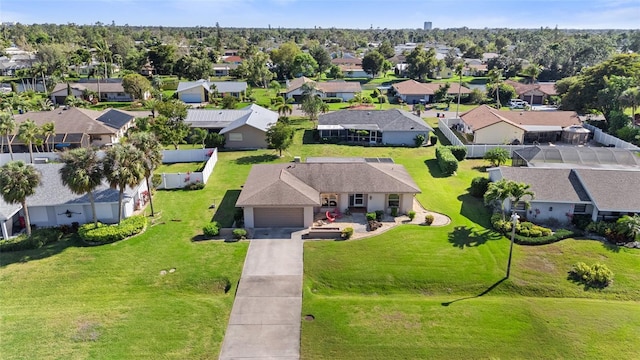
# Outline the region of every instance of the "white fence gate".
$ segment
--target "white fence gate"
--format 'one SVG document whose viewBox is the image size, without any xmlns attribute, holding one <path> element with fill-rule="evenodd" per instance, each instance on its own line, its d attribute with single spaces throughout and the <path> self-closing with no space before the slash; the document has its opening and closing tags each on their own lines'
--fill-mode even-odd
<svg viewBox="0 0 640 360">
<path fill-rule="evenodd" d="M 197 172 L 177 173 L 164 173 L 160 174 L 161 178 L 161 183 L 157 189 L 172 189 L 183 188 L 189 184 L 198 183 L 206 184 L 217 162 L 218 158 L 217 148 L 212 149 L 177 150 L 167 150 L 163 151 L 163 163 L 196 162 L 207 161 L 202 171 Z"/>
</svg>

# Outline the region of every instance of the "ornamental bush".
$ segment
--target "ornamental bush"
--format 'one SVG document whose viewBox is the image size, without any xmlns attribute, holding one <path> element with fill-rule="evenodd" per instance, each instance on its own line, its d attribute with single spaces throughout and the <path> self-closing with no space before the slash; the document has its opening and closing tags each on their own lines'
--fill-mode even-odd
<svg viewBox="0 0 640 360">
<path fill-rule="evenodd" d="M 147 227 L 147 218 L 142 215 L 136 215 L 123 220 L 117 225 L 109 225 L 98 223 L 97 227 L 92 223 L 81 225 L 78 231 L 79 236 L 85 241 L 92 243 L 106 244 L 128 238 L 141 232 Z"/>
<path fill-rule="evenodd" d="M 347 240 L 351 238 L 354 232 L 354 229 L 351 227 L 346 227 L 348 228 L 344 228 L 341 233 L 343 239 Z"/>
<path fill-rule="evenodd" d="M 376 220 L 377 216 L 375 212 L 368 212 L 367 214 L 366 212 L 366 217 L 367 221 L 372 221 Z"/>
<path fill-rule="evenodd" d="M 589 286 L 596 287 L 605 287 L 611 284 L 614 276 L 612 271 L 604 264 L 596 263 L 589 267 L 585 262 L 579 262 L 575 264 L 569 272 L 569 277 L 574 280 Z"/>
<path fill-rule="evenodd" d="M 232 233 L 233 238 L 237 240 L 242 240 L 246 239 L 247 233 L 248 232 L 244 229 L 234 229 Z"/>
<path fill-rule="evenodd" d="M 426 214 L 428 215 L 425 215 L 425 223 L 426 225 L 430 225 L 434 222 L 435 218 L 434 215 L 430 214 Z"/>
<path fill-rule="evenodd" d="M 407 214 L 407 215 L 411 221 L 415 218 L 416 214 L 417 213 L 413 210 L 410 210 Z"/>
<path fill-rule="evenodd" d="M 62 232 L 55 228 L 44 228 L 40 229 L 37 229 L 32 232 L 31 236 L 27 236 L 26 234 L 22 234 L 13 238 L 0 240 L 0 252 L 4 252 L 28 250 L 41 248 L 42 246 L 59 241 L 62 236 Z"/>
<path fill-rule="evenodd" d="M 458 162 L 457 160 L 448 147 L 441 146 L 436 148 L 436 158 L 439 166 L 444 175 L 452 175 L 457 171 L 458 167 Z"/>
<path fill-rule="evenodd" d="M 463 161 L 466 157 L 467 153 L 467 149 L 465 146 L 459 145 L 457 146 L 447 146 L 451 152 L 458 161 Z"/>
<path fill-rule="evenodd" d="M 472 180 L 471 185 L 469 189 L 469 193 L 473 196 L 478 198 L 482 198 L 488 189 L 489 179 L 485 177 L 477 177 Z"/>
<path fill-rule="evenodd" d="M 203 227 L 203 232 L 205 236 L 210 238 L 219 235 L 219 227 L 218 222 L 214 221 L 209 223 Z"/>
</svg>

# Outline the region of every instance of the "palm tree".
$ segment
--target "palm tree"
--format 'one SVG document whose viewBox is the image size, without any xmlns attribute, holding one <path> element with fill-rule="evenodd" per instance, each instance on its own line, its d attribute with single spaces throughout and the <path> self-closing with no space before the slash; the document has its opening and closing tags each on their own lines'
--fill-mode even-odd
<svg viewBox="0 0 640 360">
<path fill-rule="evenodd" d="M 55 123 L 53 122 L 48 122 L 44 124 L 43 124 L 41 128 L 42 134 L 46 143 L 47 152 L 51 152 L 54 147 L 55 138 L 56 132 L 55 127 Z M 46 141 L 50 139 L 51 141 L 51 145 L 50 147 L 49 142 Z"/>
<path fill-rule="evenodd" d="M 44 99 L 40 99 L 38 103 L 40 112 L 41 111 L 50 111 L 53 109 L 53 105 L 50 99 L 48 98 L 42 98 Z"/>
<path fill-rule="evenodd" d="M 161 103 L 160 101 L 154 98 L 152 98 L 145 101 L 144 104 L 147 109 L 151 111 L 152 118 L 155 118 L 156 113 Z"/>
<path fill-rule="evenodd" d="M 162 162 L 163 153 L 162 152 L 162 146 L 154 134 L 149 132 L 136 132 L 129 139 L 132 145 L 141 151 L 144 156 L 144 174 L 149 195 L 149 200 L 151 211 L 151 216 L 155 216 L 150 185 L 150 177 L 152 176 L 153 172 Z"/>
<path fill-rule="evenodd" d="M 509 198 L 509 183 L 504 179 L 494 182 L 490 183 L 487 190 L 484 195 L 484 201 L 486 205 L 498 203 L 500 204 L 501 211 L 503 220 L 505 219 L 504 201 Z"/>
<path fill-rule="evenodd" d="M 133 187 L 139 184 L 144 177 L 145 173 L 143 153 L 132 145 L 117 144 L 105 151 L 105 156 L 103 160 L 103 164 L 104 174 L 111 187 L 119 189 L 119 204 L 118 225 L 122 219 L 124 190 L 128 186 Z"/>
<path fill-rule="evenodd" d="M 456 74 L 459 78 L 459 87 L 457 103 L 456 112 L 456 118 L 460 117 L 459 116 L 459 107 L 460 103 L 461 95 L 462 78 L 464 67 L 464 62 L 460 61 L 457 65 L 456 63 L 455 72 Z"/>
<path fill-rule="evenodd" d="M 11 159 L 13 162 L 13 156 L 11 140 L 9 136 L 12 134 L 15 129 L 16 125 L 13 115 L 5 112 L 0 112 L 0 133 L 2 136 L 0 151 L 2 154 L 4 147 L 4 141 L 6 137 Z"/>
<path fill-rule="evenodd" d="M 632 107 L 632 117 L 635 121 L 635 115 L 637 107 L 640 105 L 640 87 L 633 87 L 635 88 L 630 88 L 626 90 L 620 95 L 619 99 L 622 105 L 626 107 Z"/>
<path fill-rule="evenodd" d="M 293 111 L 293 107 L 292 105 L 285 102 L 283 103 L 278 103 L 277 106 L 277 111 L 280 116 L 284 116 L 291 115 Z"/>
<path fill-rule="evenodd" d="M 525 208 L 528 207 L 528 201 L 522 199 L 527 196 L 531 199 L 533 199 L 535 195 L 534 192 L 529 189 L 532 187 L 528 184 L 512 181 L 508 181 L 508 195 L 511 202 L 511 208 L 513 209 L 519 202 L 524 201 L 525 205 Z"/>
<path fill-rule="evenodd" d="M 539 66 L 535 64 L 532 64 L 525 68 L 523 72 L 526 76 L 530 78 L 531 83 L 535 83 L 537 79 L 541 72 L 541 70 Z"/>
<path fill-rule="evenodd" d="M 28 119 L 19 125 L 17 137 L 21 140 L 28 145 L 30 156 L 30 160 L 33 164 L 33 150 L 32 146 L 34 142 L 36 142 L 38 138 L 41 134 L 41 130 L 34 121 Z"/>
<path fill-rule="evenodd" d="M 59 171 L 61 177 L 62 183 L 70 189 L 74 193 L 80 195 L 86 193 L 91 204 L 93 219 L 94 224 L 97 226 L 97 215 L 95 207 L 95 202 L 93 190 L 101 184 L 103 175 L 101 162 L 98 157 L 96 151 L 92 148 L 81 147 L 66 151 L 61 154 L 60 159 L 64 164 Z"/>
<path fill-rule="evenodd" d="M 29 196 L 33 195 L 37 186 L 41 184 L 41 174 L 33 166 L 27 165 L 21 161 L 11 161 L 0 167 L 0 189 L 3 200 L 8 203 L 13 204 L 21 204 L 24 212 L 26 231 L 27 235 L 31 236 L 31 227 L 26 199 Z"/>
<path fill-rule="evenodd" d="M 496 96 L 496 104 L 499 109 L 501 105 L 499 98 L 499 94 L 500 86 L 502 82 L 502 72 L 500 69 L 494 68 L 488 72 L 489 82 L 491 85 L 495 86 Z"/>
</svg>

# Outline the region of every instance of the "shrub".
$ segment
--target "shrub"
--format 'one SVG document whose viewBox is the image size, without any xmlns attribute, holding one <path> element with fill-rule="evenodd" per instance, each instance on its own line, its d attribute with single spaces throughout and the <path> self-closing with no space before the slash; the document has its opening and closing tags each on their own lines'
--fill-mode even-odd
<svg viewBox="0 0 640 360">
<path fill-rule="evenodd" d="M 375 212 L 376 216 L 376 220 L 378 221 L 381 221 L 384 215 L 384 211 L 382 210 L 376 210 Z"/>
<path fill-rule="evenodd" d="M 574 214 L 572 218 L 572 224 L 577 228 L 581 230 L 585 230 L 588 225 L 590 224 L 591 220 L 591 215 L 585 214 Z"/>
<path fill-rule="evenodd" d="M 234 229 L 232 233 L 233 238 L 237 240 L 242 240 L 246 239 L 247 233 L 248 232 L 244 229 L 243 228 L 239 229 Z"/>
<path fill-rule="evenodd" d="M 78 232 L 79 236 L 85 241 L 93 243 L 98 243 L 102 244 L 109 243 L 121 240 L 137 234 L 141 232 L 146 228 L 147 222 L 147 217 L 140 215 L 127 218 L 121 221 L 119 225 L 106 225 L 99 222 L 97 228 L 93 223 L 85 224 L 79 227 Z"/>
<path fill-rule="evenodd" d="M 27 237 L 25 234 L 12 238 L 4 240 L 0 240 L 0 252 L 5 252 L 38 249 L 45 245 L 59 241 L 63 234 L 60 230 L 53 228 L 44 228 L 42 229 L 37 229 L 32 232 L 31 236 Z"/>
<path fill-rule="evenodd" d="M 499 166 L 502 164 L 506 163 L 509 158 L 509 151 L 503 148 L 498 147 L 489 150 L 485 153 L 484 158 L 485 160 L 489 161 L 492 166 Z"/>
<path fill-rule="evenodd" d="M 467 152 L 467 148 L 464 146 L 459 145 L 461 146 L 447 146 L 451 152 L 458 161 L 462 161 L 466 158 Z"/>
<path fill-rule="evenodd" d="M 244 227 L 244 213 L 243 208 L 235 208 L 234 216 L 234 220 L 236 225 L 236 227 L 240 228 Z"/>
<path fill-rule="evenodd" d="M 423 145 L 425 141 L 425 136 L 421 134 L 417 134 L 414 139 L 414 143 L 416 147 L 419 147 Z"/>
<path fill-rule="evenodd" d="M 425 224 L 427 225 L 431 225 L 434 221 L 435 220 L 434 215 L 431 214 L 427 214 L 425 217 Z"/>
<path fill-rule="evenodd" d="M 377 217 L 375 212 L 368 212 L 367 214 L 366 212 L 366 217 L 367 221 L 372 221 L 376 220 Z"/>
<path fill-rule="evenodd" d="M 391 210 L 391 216 L 394 217 L 398 216 L 398 208 L 396 207 L 392 207 Z"/>
<path fill-rule="evenodd" d="M 351 227 L 346 227 L 348 228 L 344 228 L 341 233 L 343 239 L 347 240 L 351 238 L 354 232 L 354 229 Z"/>
<path fill-rule="evenodd" d="M 448 147 L 443 147 L 441 146 L 436 148 L 436 158 L 438 162 L 440 168 L 444 175 L 452 175 L 457 171 L 458 167 L 458 162 L 454 155 L 451 152 Z"/>
<path fill-rule="evenodd" d="M 519 231 L 518 234 L 524 237 L 532 237 L 529 229 L 523 229 Z"/>
<path fill-rule="evenodd" d="M 482 177 L 477 177 L 472 180 L 469 192 L 471 195 L 478 198 L 482 198 L 486 192 L 488 188 L 488 185 L 490 181 L 488 178 Z"/>
<path fill-rule="evenodd" d="M 433 147 L 434 146 L 436 145 L 438 141 L 438 137 L 434 135 L 433 135 L 431 136 L 430 137 L 430 143 Z"/>
<path fill-rule="evenodd" d="M 415 218 L 416 214 L 417 213 L 413 210 L 411 210 L 407 213 L 407 215 L 411 221 L 412 220 Z"/>
<path fill-rule="evenodd" d="M 529 236 L 532 237 L 538 237 L 542 236 L 542 232 L 540 230 L 536 229 L 531 229 L 529 232 Z"/>
<path fill-rule="evenodd" d="M 201 182 L 197 181 L 198 182 L 191 183 L 185 186 L 184 189 L 187 190 L 200 190 L 204 188 L 205 186 L 205 184 Z"/>
<path fill-rule="evenodd" d="M 342 103 L 343 101 L 343 99 L 339 97 L 329 97 L 325 98 L 322 98 L 323 102 L 328 103 Z"/>
<path fill-rule="evenodd" d="M 577 235 L 577 233 L 573 231 L 564 229 L 558 229 L 552 234 L 547 236 L 533 237 L 528 237 L 517 234 L 515 235 L 514 239 L 517 244 L 524 245 L 541 245 L 553 243 L 567 238 L 573 237 Z"/>
<path fill-rule="evenodd" d="M 209 223 L 203 227 L 203 232 L 206 237 L 213 237 L 219 235 L 219 227 L 217 221 L 212 221 L 214 222 Z"/>
<path fill-rule="evenodd" d="M 579 262 L 574 264 L 569 272 L 569 277 L 576 281 L 580 282 L 589 286 L 598 287 L 607 287 L 613 280 L 614 274 L 605 264 L 596 263 L 589 267 L 585 262 Z"/>
</svg>

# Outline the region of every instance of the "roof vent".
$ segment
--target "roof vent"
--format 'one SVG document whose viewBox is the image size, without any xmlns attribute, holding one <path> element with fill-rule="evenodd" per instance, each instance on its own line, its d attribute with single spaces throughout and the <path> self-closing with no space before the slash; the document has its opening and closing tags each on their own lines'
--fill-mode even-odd
<svg viewBox="0 0 640 360">
<path fill-rule="evenodd" d="M 371 112 L 367 112 L 367 115 L 371 115 Z"/>
</svg>

